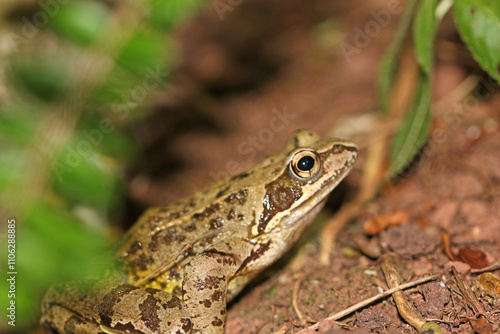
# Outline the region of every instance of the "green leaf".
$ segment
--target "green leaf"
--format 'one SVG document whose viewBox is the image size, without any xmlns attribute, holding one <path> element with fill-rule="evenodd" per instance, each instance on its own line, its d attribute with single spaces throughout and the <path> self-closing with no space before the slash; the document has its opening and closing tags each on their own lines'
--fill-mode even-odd
<svg viewBox="0 0 500 334">
<path fill-rule="evenodd" d="M 422 0 L 416 18 L 414 25 L 414 43 L 417 60 L 424 72 L 428 75 L 430 75 L 432 68 L 432 64 L 434 56 L 434 37 L 436 32 L 437 24 L 435 17 L 435 12 L 437 4 L 437 0 Z"/>
<path fill-rule="evenodd" d="M 202 0 L 150 0 L 151 4 L 150 9 L 150 19 L 153 26 L 162 29 L 168 29 L 179 23 L 195 10 L 198 8 Z"/>
<path fill-rule="evenodd" d="M 2 139 L 6 142 L 25 145 L 30 143 L 36 130 L 36 126 L 39 119 L 35 113 L 24 110 L 13 108 L 0 109 L 0 139 Z"/>
<path fill-rule="evenodd" d="M 0 153 L 0 194 L 5 191 L 9 192 L 4 200 L 8 202 L 14 197 L 13 190 L 18 190 L 20 185 L 24 179 L 29 169 L 27 166 L 26 151 L 17 148 L 13 149 L 4 149 Z"/>
<path fill-rule="evenodd" d="M 93 42 L 103 30 L 108 16 L 108 10 L 103 3 L 91 0 L 76 0 L 60 5 L 60 9 L 50 21 L 50 27 L 59 34 L 78 44 L 87 45 Z"/>
<path fill-rule="evenodd" d="M 83 136 L 74 140 L 74 142 L 65 146 L 57 159 L 52 166 L 52 170 L 55 189 L 73 201 L 87 204 L 99 207 L 105 207 L 113 204 L 116 200 L 118 185 L 117 174 L 113 167 L 106 164 L 98 153 L 100 149 L 100 143 L 96 143 L 92 137 Z"/>
<path fill-rule="evenodd" d="M 45 237 L 53 242 L 52 246 L 58 248 L 58 250 L 70 249 L 76 254 L 83 257 L 89 250 L 93 250 L 92 254 L 97 255 L 105 249 L 106 238 L 98 232 L 92 230 L 87 227 L 77 218 L 64 210 L 64 208 L 51 205 L 42 200 L 34 205 L 32 209 L 26 218 L 26 222 L 29 226 L 30 230 Z M 32 248 L 32 252 L 37 250 Z"/>
<path fill-rule="evenodd" d="M 114 66 L 105 82 L 97 87 L 93 88 L 91 94 L 91 99 L 99 106 L 103 107 L 103 105 L 131 102 L 131 93 L 135 88 L 143 85 L 141 78 L 122 67 L 118 66 Z M 109 109 L 106 105 L 106 110 L 109 111 Z M 143 102 L 141 101 L 133 101 L 136 102 Z"/>
<path fill-rule="evenodd" d="M 109 240 L 103 233 L 90 229 L 63 208 L 51 205 L 42 200 L 34 205 L 22 219 L 16 219 L 16 269 L 18 273 L 16 281 L 16 326 L 21 334 L 28 332 L 24 327 L 32 325 L 32 321 L 39 315 L 41 297 L 49 286 L 55 283 L 102 274 L 110 262 L 110 253 L 107 247 Z M 7 258 L 6 249 L 1 251 L 0 268 L 6 268 L 5 262 Z M 8 301 L 7 293 L 0 294 L 0 303 L 3 307 Z M 7 291 L 5 287 L 6 279 L 0 282 L 1 291 Z"/>
<path fill-rule="evenodd" d="M 385 113 L 389 113 L 389 108 L 390 96 L 395 75 L 397 71 L 398 62 L 400 53 L 405 40 L 406 35 L 409 29 L 412 17 L 418 0 L 409 0 L 405 12 L 404 12 L 395 37 L 391 45 L 385 55 L 380 66 L 380 69 L 378 77 L 378 84 L 379 96 L 381 107 L 381 111 Z"/>
<path fill-rule="evenodd" d="M 470 2 L 476 6 L 480 7 L 481 9 L 490 20 L 495 21 L 496 21 L 498 25 L 500 22 L 500 2 L 496 1 L 486 0 L 469 0 Z"/>
<path fill-rule="evenodd" d="M 391 151 L 391 164 L 390 177 L 394 177 L 403 171 L 412 161 L 426 141 L 430 128 L 431 119 L 430 106 L 430 77 L 422 73 L 422 77 L 419 81 L 415 98 L 413 104 L 413 108 L 406 116 L 401 127 L 395 137 L 392 144 Z"/>
<path fill-rule="evenodd" d="M 77 131 L 87 140 L 94 145 L 99 147 L 100 154 L 105 155 L 111 159 L 114 158 L 119 159 L 122 164 L 134 158 L 137 151 L 137 143 L 133 141 L 129 132 L 127 132 L 117 124 L 118 121 L 111 121 L 111 119 L 105 116 L 113 116 L 107 111 L 102 114 L 103 118 L 97 118 L 95 114 L 90 114 L 90 117 L 82 117 Z"/>
<path fill-rule="evenodd" d="M 167 39 L 151 31 L 141 30 L 143 31 L 137 31 L 127 42 L 116 59 L 117 63 L 140 77 L 145 77 L 151 74 L 150 72 L 158 71 L 165 68 L 167 63 L 167 59 L 166 48 L 169 43 Z"/>
<path fill-rule="evenodd" d="M 484 69 L 493 77 L 500 82 L 500 2 L 498 1 L 472 0 L 455 0 L 454 6 L 456 23 L 461 36 L 471 51 L 473 56 Z"/>
<path fill-rule="evenodd" d="M 46 59 L 42 59 L 38 58 L 36 61 L 30 62 L 21 62 L 15 65 L 11 73 L 12 75 L 12 79 L 26 91 L 37 98 L 38 98 L 47 102 L 52 102 L 60 97 L 68 91 L 69 81 L 66 70 L 60 65 Z"/>
<path fill-rule="evenodd" d="M 118 159 L 122 162 L 130 161 L 134 159 L 138 151 L 137 142 L 133 141 L 130 135 L 121 130 L 115 130 L 103 143 L 102 152 L 107 154 L 109 156 L 114 157 Z"/>
</svg>

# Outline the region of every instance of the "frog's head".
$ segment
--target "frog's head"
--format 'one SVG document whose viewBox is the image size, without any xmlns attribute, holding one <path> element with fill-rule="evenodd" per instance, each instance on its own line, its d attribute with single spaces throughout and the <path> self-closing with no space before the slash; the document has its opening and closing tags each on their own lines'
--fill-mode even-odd
<svg viewBox="0 0 500 334">
<path fill-rule="evenodd" d="M 325 202 L 328 195 L 350 171 L 357 157 L 357 146 L 351 142 L 335 138 L 323 139 L 313 132 L 306 130 L 295 131 L 290 137 L 285 152 L 280 156 L 273 157 L 267 162 L 274 167 L 274 177 L 265 186 L 266 191 L 262 203 L 263 207 L 257 225 L 252 227 L 254 235 L 280 230 L 295 230 L 310 223 L 315 217 Z"/>
</svg>

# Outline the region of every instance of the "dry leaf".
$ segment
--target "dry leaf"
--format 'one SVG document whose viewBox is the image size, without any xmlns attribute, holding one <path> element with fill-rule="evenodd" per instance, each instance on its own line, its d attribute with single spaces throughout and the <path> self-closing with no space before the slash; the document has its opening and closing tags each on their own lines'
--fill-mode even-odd
<svg viewBox="0 0 500 334">
<path fill-rule="evenodd" d="M 363 226 L 365 234 L 370 235 L 375 235 L 388 228 L 388 227 L 397 226 L 410 220 L 408 213 L 402 210 L 397 210 L 385 215 L 376 215 L 371 217 L 365 222 Z"/>
<path fill-rule="evenodd" d="M 482 317 L 479 317 L 479 318 L 475 320 L 471 320 L 470 322 L 473 328 L 475 333 L 482 334 L 493 334 L 493 330 L 489 322 Z"/>
<path fill-rule="evenodd" d="M 467 247 L 463 247 L 459 249 L 458 254 L 454 254 L 451 249 L 451 239 L 449 234 L 443 231 L 442 234 L 442 240 L 445 252 L 448 257 L 453 261 L 460 261 L 468 264 L 470 267 L 475 269 L 487 267 L 489 263 L 486 258 L 486 255 L 481 251 L 475 248 Z"/>
<path fill-rule="evenodd" d="M 467 247 L 460 248 L 457 256 L 459 260 L 468 264 L 473 268 L 477 269 L 482 268 L 489 266 L 489 262 L 487 261 L 486 256 L 483 252 L 475 248 Z"/>
<path fill-rule="evenodd" d="M 479 276 L 479 281 L 482 287 L 486 290 L 494 292 L 498 295 L 500 296 L 500 278 L 495 275 L 492 273 L 484 273 Z"/>
</svg>

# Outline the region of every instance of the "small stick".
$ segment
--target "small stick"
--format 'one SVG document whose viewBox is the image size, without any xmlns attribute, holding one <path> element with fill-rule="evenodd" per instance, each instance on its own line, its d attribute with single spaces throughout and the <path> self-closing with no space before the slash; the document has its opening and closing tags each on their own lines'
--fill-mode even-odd
<svg viewBox="0 0 500 334">
<path fill-rule="evenodd" d="M 417 315 L 409 303 L 402 291 L 396 291 L 392 296 L 396 304 L 398 310 L 403 319 L 419 331 L 420 329 L 426 322 L 421 316 Z M 393 261 L 390 257 L 388 257 L 382 261 L 382 269 L 388 286 L 391 288 L 398 286 L 401 280 L 394 266 Z"/>
<path fill-rule="evenodd" d="M 330 316 L 323 320 L 335 321 L 344 317 L 351 313 L 356 311 L 376 301 L 384 298 L 391 295 L 395 292 L 416 286 L 429 281 L 437 279 L 440 276 L 436 275 L 425 277 L 403 284 L 398 286 L 387 290 L 379 294 L 369 298 L 350 307 L 344 310 Z M 317 323 L 305 329 L 316 329 L 317 329 L 319 325 Z M 296 334 L 302 334 L 306 333 L 304 328 Z"/>
<path fill-rule="evenodd" d="M 485 272 L 494 271 L 500 269 L 500 263 L 496 263 L 487 267 L 475 269 L 471 269 L 470 272 L 473 273 L 481 273 Z"/>
<path fill-rule="evenodd" d="M 452 266 L 451 269 L 460 290 L 467 303 L 476 315 L 482 315 L 486 317 L 486 311 L 477 299 L 471 289 L 468 283 L 464 281 L 463 275 L 458 272 L 454 266 Z"/>
<path fill-rule="evenodd" d="M 298 302 L 297 301 L 298 297 L 298 293 L 300 289 L 300 287 L 302 283 L 302 279 L 300 279 L 295 282 L 295 283 L 293 291 L 292 303 L 293 309 L 294 307 L 295 312 L 299 318 L 301 323 L 301 325 L 305 325 L 306 323 L 304 316 L 300 310 L 298 306 Z"/>
</svg>

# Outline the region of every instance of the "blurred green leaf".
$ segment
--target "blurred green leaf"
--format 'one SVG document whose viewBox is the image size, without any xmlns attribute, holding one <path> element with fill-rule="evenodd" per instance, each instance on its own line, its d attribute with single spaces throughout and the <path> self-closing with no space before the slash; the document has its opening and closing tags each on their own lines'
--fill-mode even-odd
<svg viewBox="0 0 500 334">
<path fill-rule="evenodd" d="M 119 197 L 122 176 L 119 172 L 134 155 L 136 150 L 128 126 L 139 115 L 146 115 L 144 104 L 149 96 L 167 80 L 174 49 L 171 42 L 171 27 L 177 25 L 193 11 L 202 0 L 150 0 L 142 3 L 124 2 L 115 7 L 110 1 L 90 0 L 73 0 L 40 3 L 41 13 L 49 15 L 48 29 L 43 29 L 34 17 L 29 33 L 37 34 L 37 38 L 22 36 L 7 39 L 16 47 L 23 46 L 10 55 L 10 63 L 5 64 L 14 85 L 7 87 L 7 102 L 15 104 L 6 113 L 0 109 L 0 204 L 6 209 L 14 211 L 19 219 L 17 265 L 19 272 L 17 302 L 17 329 L 23 333 L 30 331 L 29 327 L 39 321 L 39 298 L 51 283 L 83 278 L 104 268 L 109 269 L 109 254 L 106 249 L 108 239 L 96 230 L 106 227 L 107 214 Z M 48 119 L 52 125 L 62 123 L 63 138 L 55 137 L 59 131 L 48 133 L 46 139 L 59 145 L 66 135 L 74 139 L 59 152 L 39 152 L 40 143 L 33 143 L 33 134 L 37 134 L 38 124 L 47 124 Z M 82 53 L 93 55 L 85 60 L 103 63 L 101 75 L 82 82 L 87 76 L 82 68 L 74 67 L 81 58 Z M 113 22 L 122 25 L 116 40 L 107 40 L 114 27 Z M 32 173 L 34 160 L 43 170 Z M 0 298 L 3 307 L 7 298 L 4 293 Z M 36 192 L 26 188 L 36 183 Z M 29 94 L 37 99 L 26 98 L 20 92 Z M 0 283 L 0 289 L 4 292 L 5 280 Z M 7 257 L 2 256 L 1 266 Z M 57 40 L 53 33 L 63 38 Z M 110 21 L 112 11 L 114 22 Z"/>
<path fill-rule="evenodd" d="M 143 107 L 152 93 L 161 88 L 170 75 L 163 65 L 158 65 L 153 68 L 148 66 L 140 76 L 129 71 L 122 67 L 116 67 L 112 70 L 112 74 L 109 79 L 101 86 L 93 90 L 92 95 L 93 102 L 96 104 L 96 109 L 101 111 L 101 113 L 108 113 L 109 117 L 115 120 L 117 125 L 126 124 L 136 117 L 144 117 L 148 115 L 144 111 Z M 140 113 L 134 113 L 139 109 Z"/>
<path fill-rule="evenodd" d="M 202 0 L 150 0 L 151 4 L 150 9 L 150 19 L 153 26 L 162 29 L 167 29 L 172 27 L 177 24 L 189 15 L 193 11 L 198 8 Z"/>
<path fill-rule="evenodd" d="M 104 29 L 108 14 L 108 10 L 103 3 L 92 0 L 75 0 L 61 5 L 59 10 L 53 18 L 49 22 L 50 27 L 56 32 L 61 35 L 78 44 L 87 45 L 93 42 Z"/>
<path fill-rule="evenodd" d="M 406 8 L 393 41 L 387 52 L 386 52 L 381 64 L 378 77 L 378 86 L 380 103 L 382 112 L 387 114 L 389 111 L 389 104 L 394 78 L 397 71 L 399 56 L 405 40 L 408 31 L 410 26 L 412 17 L 418 0 L 409 0 Z"/>
<path fill-rule="evenodd" d="M 107 239 L 100 233 L 92 230 L 87 227 L 78 219 L 69 213 L 65 211 L 63 207 L 56 207 L 43 201 L 41 201 L 34 205 L 32 209 L 26 218 L 26 223 L 35 234 L 39 235 L 43 235 L 47 240 L 51 240 L 50 248 L 60 251 L 70 249 L 77 256 L 83 258 L 93 255 L 99 255 L 103 253 L 106 248 Z M 70 270 L 81 268 L 80 264 L 69 263 Z M 67 254 L 61 254 L 59 257 L 67 258 Z"/>
<path fill-rule="evenodd" d="M 91 115 L 82 119 L 78 131 L 82 137 L 91 143 L 99 149 L 100 154 L 113 158 L 119 159 L 123 164 L 134 158 L 137 150 L 136 143 L 132 140 L 131 135 L 114 123 L 118 123 L 105 116 L 113 116 L 108 113 L 103 113 L 102 119 L 95 116 L 97 115 Z"/>
<path fill-rule="evenodd" d="M 130 38 L 121 51 L 116 59 L 117 63 L 140 77 L 146 75 L 151 71 L 157 71 L 157 69 L 165 69 L 168 60 L 166 51 L 168 44 L 168 39 L 154 32 L 142 30 L 143 31 L 138 31 Z"/>
<path fill-rule="evenodd" d="M 435 16 L 435 12 L 437 4 L 437 0 L 422 0 L 418 11 L 414 25 L 414 43 L 417 60 L 421 67 L 427 75 L 430 75 L 432 68 L 432 64 L 434 56 L 434 38 L 437 28 L 437 24 Z"/>
<path fill-rule="evenodd" d="M 0 153 L 0 193 L 9 190 L 16 189 L 19 185 L 25 176 L 27 172 L 26 161 L 26 152 L 22 150 L 18 149 L 3 149 Z M 5 200 L 10 200 L 13 195 L 12 193 L 7 193 Z"/>
<path fill-rule="evenodd" d="M 130 92 L 136 87 L 142 85 L 141 78 L 122 67 L 116 65 L 111 71 L 110 75 L 107 81 L 98 87 L 94 88 L 92 94 L 93 94 L 92 98 L 98 105 L 106 105 L 126 102 L 131 99 L 130 96 Z M 108 107 L 107 111 L 110 111 Z"/>
<path fill-rule="evenodd" d="M 118 176 L 113 167 L 103 161 L 99 155 L 99 144 L 95 144 L 90 138 L 84 137 L 78 137 L 73 143 L 65 146 L 61 153 L 52 166 L 52 171 L 55 189 L 69 198 L 76 202 L 85 203 L 99 207 L 105 207 L 114 204 L 117 198 L 118 180 Z"/>
<path fill-rule="evenodd" d="M 102 152 L 107 155 L 121 160 L 123 162 L 129 162 L 135 158 L 137 154 L 137 144 L 128 134 L 121 130 L 116 130 L 107 138 L 103 144 Z"/>
<path fill-rule="evenodd" d="M 390 177 L 394 177 L 403 171 L 413 160 L 415 156 L 426 142 L 430 128 L 431 119 L 430 106 L 430 80 L 429 76 L 422 74 L 419 81 L 412 109 L 406 116 L 392 143 L 391 152 L 391 164 Z"/>
<path fill-rule="evenodd" d="M 11 73 L 12 79 L 26 91 L 36 97 L 47 102 L 52 102 L 68 92 L 68 87 L 71 85 L 65 68 L 63 68 L 60 64 L 46 59 L 37 59 L 36 61 L 22 62 L 14 65 Z"/>
<path fill-rule="evenodd" d="M 471 51 L 473 56 L 484 69 L 493 77 L 500 82 L 500 2 L 498 1 L 472 0 L 455 0 L 454 7 L 456 23 L 461 36 Z"/>
<path fill-rule="evenodd" d="M 24 110 L 13 108 L 8 109 L 0 109 L 0 138 L 8 142 L 18 144 L 26 144 L 30 143 L 36 128 L 38 117 L 32 113 L 26 112 Z"/>
<path fill-rule="evenodd" d="M 434 39 L 438 24 L 442 16 L 436 19 L 437 0 L 421 0 L 415 19 L 413 34 L 416 57 L 421 69 L 411 109 L 406 115 L 398 131 L 393 140 L 391 150 L 391 161 L 390 178 L 400 174 L 413 160 L 426 141 L 430 130 L 431 116 L 430 103 L 434 53 Z M 399 32 L 395 39 L 402 38 L 402 40 L 393 42 L 397 45 L 397 54 L 394 48 L 389 51 L 384 64 L 382 73 L 386 72 L 379 82 L 381 90 L 385 94 L 384 101 L 387 109 L 393 82 L 392 74 L 396 71 L 396 62 L 399 56 L 399 49 L 402 45 L 405 36 L 400 37 Z M 407 8 L 399 29 L 408 29 L 409 19 L 406 15 L 411 15 L 415 8 Z M 408 4 L 415 6 L 416 2 Z"/>
<path fill-rule="evenodd" d="M 23 219 L 16 219 L 16 270 L 18 274 L 16 278 L 16 326 L 23 333 L 22 328 L 32 322 L 36 323 L 39 311 L 39 305 L 35 303 L 50 285 L 59 282 L 102 274 L 111 257 L 107 245 L 109 241 L 103 234 L 92 230 L 85 226 L 77 219 L 63 208 L 53 206 L 43 201 L 38 201 Z M 5 306 L 8 301 L 7 294 L 0 294 L 0 303 Z M 1 281 L 0 287 L 5 291 L 5 280 Z M 7 257 L 2 255 L 2 265 Z"/>
</svg>

